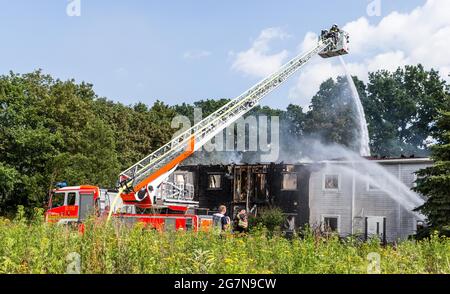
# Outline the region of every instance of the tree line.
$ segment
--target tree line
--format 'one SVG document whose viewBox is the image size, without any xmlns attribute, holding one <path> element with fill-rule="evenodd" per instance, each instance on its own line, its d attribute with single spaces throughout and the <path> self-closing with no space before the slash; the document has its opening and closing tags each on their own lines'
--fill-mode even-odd
<svg viewBox="0 0 450 294">
<path fill-rule="evenodd" d="M 178 115 L 184 115 L 192 119 L 195 106 L 202 108 L 204 118 L 230 99 L 215 99 L 203 100 L 190 104 L 169 105 L 159 100 L 150 106 L 142 103 L 127 105 L 98 96 L 94 91 L 92 84 L 72 80 L 62 81 L 38 70 L 27 74 L 10 73 L 0 76 L 0 214 L 4 215 L 14 211 L 19 204 L 29 208 L 42 206 L 48 192 L 57 181 L 65 180 L 71 185 L 90 184 L 106 187 L 114 187 L 119 173 L 170 140 L 176 130 L 171 127 L 172 119 Z M 443 111 L 450 111 L 448 86 L 436 70 L 425 70 L 421 65 L 400 67 L 394 73 L 384 70 L 370 73 L 368 84 L 353 76 L 364 107 L 369 127 L 371 151 L 374 155 L 385 156 L 415 155 L 425 156 L 430 154 L 430 145 L 447 142 L 442 138 L 442 126 L 437 122 Z M 284 110 L 258 106 L 249 114 L 256 115 L 279 116 L 281 126 L 280 143 L 286 150 L 294 147 L 286 140 L 299 140 L 312 137 L 325 143 L 337 143 L 356 150 L 357 131 L 354 106 L 345 76 L 324 81 L 312 99 L 308 110 L 292 103 Z"/>
</svg>

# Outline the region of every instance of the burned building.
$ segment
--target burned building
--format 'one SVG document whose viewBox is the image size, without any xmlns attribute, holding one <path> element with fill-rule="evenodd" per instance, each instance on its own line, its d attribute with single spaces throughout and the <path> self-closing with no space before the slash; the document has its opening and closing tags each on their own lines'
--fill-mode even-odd
<svg viewBox="0 0 450 294">
<path fill-rule="evenodd" d="M 222 203 L 227 206 L 229 212 L 234 215 L 238 208 L 245 208 L 253 214 L 257 214 L 259 208 L 270 206 L 280 207 L 289 219 L 294 220 L 296 227 L 301 227 L 307 224 L 314 226 L 325 226 L 343 236 L 352 235 L 376 235 L 388 242 L 403 239 L 415 232 L 418 221 L 424 221 L 418 215 L 401 205 L 395 197 L 396 192 L 389 193 L 382 181 L 372 181 L 380 176 L 372 173 L 379 167 L 388 173 L 382 177 L 389 177 L 398 182 L 402 189 L 411 190 L 416 179 L 415 172 L 432 164 L 428 158 L 402 158 L 400 159 L 368 160 L 373 165 L 358 171 L 359 175 L 347 171 L 347 167 L 356 163 L 339 160 L 326 162 L 290 164 L 280 164 L 194 165 L 182 166 L 172 175 L 170 180 L 178 184 L 188 184 L 194 186 L 194 198 L 199 204 L 204 214 L 213 214 Z"/>
<path fill-rule="evenodd" d="M 294 165 L 280 164 L 253 164 L 251 165 L 206 165 L 182 166 L 171 176 L 171 180 L 177 183 L 181 181 L 194 184 L 195 192 L 194 200 L 199 201 L 200 208 L 204 208 L 204 213 L 214 213 L 222 203 L 227 206 L 228 210 L 234 213 L 238 208 L 245 208 L 255 215 L 259 209 L 266 206 L 274 206 L 279 207 L 294 220 L 297 227 L 309 223 L 309 184 L 310 172 L 307 165 L 299 164 Z"/>
</svg>

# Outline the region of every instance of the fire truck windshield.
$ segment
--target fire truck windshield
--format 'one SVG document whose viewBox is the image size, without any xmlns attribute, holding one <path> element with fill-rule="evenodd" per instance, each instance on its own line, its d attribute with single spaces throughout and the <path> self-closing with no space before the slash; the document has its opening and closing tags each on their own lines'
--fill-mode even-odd
<svg viewBox="0 0 450 294">
<path fill-rule="evenodd" d="M 55 208 L 63 206 L 64 204 L 65 193 L 53 193 L 51 200 L 51 208 Z"/>
</svg>

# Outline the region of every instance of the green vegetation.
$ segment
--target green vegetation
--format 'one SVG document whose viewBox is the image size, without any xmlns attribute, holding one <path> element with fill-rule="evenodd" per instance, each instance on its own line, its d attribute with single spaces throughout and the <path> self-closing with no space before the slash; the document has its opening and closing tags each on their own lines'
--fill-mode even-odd
<svg viewBox="0 0 450 294">
<path fill-rule="evenodd" d="M 115 187 L 118 173 L 170 140 L 177 129 L 170 126 L 175 115 L 184 115 L 193 120 L 195 107 L 201 107 L 204 117 L 226 103 L 228 99 L 204 100 L 195 103 L 170 106 L 158 100 L 151 107 L 141 103 L 128 106 L 99 97 L 94 91 L 92 84 L 77 83 L 73 80 L 62 81 L 38 71 L 22 75 L 11 73 L 0 77 L 0 215 L 9 216 L 15 213 L 18 205 L 24 205 L 29 215 L 34 207 L 44 207 L 47 193 L 56 182 L 65 180 L 71 185 L 90 184 L 108 188 Z M 368 120 L 373 154 L 392 156 L 403 154 L 427 155 L 430 149 L 425 140 L 436 131 L 436 120 L 439 110 L 449 110 L 449 99 L 448 90 L 436 71 L 425 71 L 421 65 L 401 68 L 394 72 L 381 71 L 370 74 L 368 85 L 353 77 L 363 102 Z M 313 99 L 308 111 L 297 105 L 289 105 L 285 111 L 266 107 L 256 107 L 250 114 L 257 115 L 280 116 L 280 154 L 296 154 L 307 151 L 311 144 L 303 144 L 305 138 L 315 137 L 326 143 L 337 143 L 354 149 L 355 135 L 353 110 L 345 78 L 324 82 Z M 252 152 L 245 152 L 242 162 L 250 162 L 253 157 Z M 205 158 L 204 163 L 214 154 L 196 154 Z"/>
<path fill-rule="evenodd" d="M 414 154 L 423 156 L 429 154 L 429 137 L 434 130 L 437 117 L 440 110 L 448 109 L 450 99 L 445 81 L 441 80 L 439 73 L 433 70 L 427 71 L 420 66 L 406 66 L 398 69 L 394 72 L 382 71 L 369 74 L 369 82 L 367 86 L 367 99 L 363 102 L 369 125 L 372 151 L 376 154 L 384 155 L 397 154 Z"/>
<path fill-rule="evenodd" d="M 267 273 L 367 273 L 368 269 L 376 271 L 376 267 L 370 260 L 371 253 L 380 254 L 380 273 L 450 273 L 450 239 L 434 235 L 430 240 L 416 241 L 406 241 L 395 246 L 381 247 L 376 239 L 365 244 L 352 239 L 340 240 L 336 237 L 326 238 L 314 236 L 311 232 L 302 239 L 295 237 L 291 240 L 275 235 L 268 237 L 264 230 L 258 231 L 243 237 L 231 236 L 218 236 L 212 233 L 174 232 L 161 233 L 138 226 L 131 228 L 108 225 L 98 221 L 87 222 L 84 234 L 79 233 L 77 229 L 66 226 L 42 224 L 40 215 L 30 223 L 25 220 L 23 210 L 19 210 L 18 216 L 14 221 L 0 218 L 0 273 L 64 273 L 78 271 L 77 256 L 81 258 L 80 273 Z"/>
<path fill-rule="evenodd" d="M 429 198 L 423 206 L 418 209 L 428 216 L 429 220 L 429 229 L 436 230 L 450 237 L 450 112 L 442 112 L 439 118 L 434 136 L 439 143 L 432 147 L 432 158 L 435 162 L 434 166 L 419 171 L 416 190 Z M 426 235 L 429 235 L 429 232 L 422 232 Z"/>
<path fill-rule="evenodd" d="M 72 185 L 89 184 L 105 187 L 114 187 L 119 172 L 148 154 L 153 150 L 170 140 L 173 131 L 170 125 L 171 120 L 175 115 L 175 111 L 168 106 L 158 101 L 150 108 L 142 104 L 127 106 L 98 97 L 92 90 L 92 85 L 84 83 L 76 84 L 73 80 L 62 82 L 38 71 L 30 74 L 20 75 L 12 74 L 0 77 L 0 214 L 7 215 L 15 212 L 17 205 L 24 205 L 29 212 L 33 207 L 42 207 L 49 189 L 53 187 L 55 182 L 65 180 Z"/>
<path fill-rule="evenodd" d="M 275 207 L 266 207 L 259 210 L 257 218 L 251 218 L 251 227 L 264 227 L 271 231 L 279 231 L 284 223 L 286 218 L 281 208 Z"/>
</svg>

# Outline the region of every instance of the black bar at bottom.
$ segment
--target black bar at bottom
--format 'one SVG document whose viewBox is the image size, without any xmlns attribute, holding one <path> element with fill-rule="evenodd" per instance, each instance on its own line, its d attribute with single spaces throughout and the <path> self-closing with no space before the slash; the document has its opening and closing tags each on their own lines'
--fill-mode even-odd
<svg viewBox="0 0 450 294">
<path fill-rule="evenodd" d="M 0 275 L 1 288 L 3 293 L 7 290 L 17 290 L 46 291 L 78 291 L 95 290 L 131 293 L 130 291 L 136 291 L 152 292 L 157 289 L 162 290 L 204 293 L 218 290 L 223 291 L 236 289 L 265 291 L 272 290 L 301 291 L 301 289 L 327 290 L 334 291 L 338 290 L 365 291 L 389 290 L 394 291 L 438 289 L 437 287 L 448 287 L 450 281 L 449 276 L 439 275 Z"/>
</svg>

